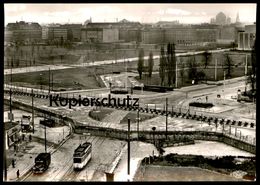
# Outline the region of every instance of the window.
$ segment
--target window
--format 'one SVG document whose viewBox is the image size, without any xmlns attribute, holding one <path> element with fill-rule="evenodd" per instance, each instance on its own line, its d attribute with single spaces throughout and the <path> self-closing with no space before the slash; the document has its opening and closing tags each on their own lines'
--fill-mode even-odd
<svg viewBox="0 0 260 185">
<path fill-rule="evenodd" d="M 74 158 L 74 163 L 81 163 L 81 158 Z"/>
</svg>

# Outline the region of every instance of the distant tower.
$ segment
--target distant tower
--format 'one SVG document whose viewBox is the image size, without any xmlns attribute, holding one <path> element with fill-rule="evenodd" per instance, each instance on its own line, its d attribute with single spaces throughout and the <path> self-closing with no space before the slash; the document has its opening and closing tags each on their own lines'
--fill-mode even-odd
<svg viewBox="0 0 260 185">
<path fill-rule="evenodd" d="M 216 19 L 215 20 L 217 25 L 225 25 L 226 23 L 226 19 L 227 19 L 225 14 L 222 12 L 221 12 L 216 15 Z"/>
<path fill-rule="evenodd" d="M 237 23 L 241 22 L 240 21 L 239 17 L 239 13 L 237 13 L 236 22 Z"/>
<path fill-rule="evenodd" d="M 227 24 L 231 24 L 231 18 L 229 16 L 227 19 Z"/>
</svg>

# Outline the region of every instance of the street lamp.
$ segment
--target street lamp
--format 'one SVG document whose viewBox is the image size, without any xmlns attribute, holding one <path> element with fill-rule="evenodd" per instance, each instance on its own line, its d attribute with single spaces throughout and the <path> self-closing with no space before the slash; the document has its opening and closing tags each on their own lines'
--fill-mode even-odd
<svg viewBox="0 0 260 185">
<path fill-rule="evenodd" d="M 40 73 L 40 88 L 42 91 L 42 73 Z"/>
<path fill-rule="evenodd" d="M 138 106 L 137 119 L 136 117 L 137 121 L 137 136 L 139 142 L 139 123 L 140 119 L 139 114 L 139 104 Z"/>
</svg>

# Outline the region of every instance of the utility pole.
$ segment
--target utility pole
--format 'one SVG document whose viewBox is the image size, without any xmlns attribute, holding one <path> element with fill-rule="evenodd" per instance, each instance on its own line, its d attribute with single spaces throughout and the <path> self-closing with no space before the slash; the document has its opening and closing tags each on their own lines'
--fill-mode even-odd
<svg viewBox="0 0 260 185">
<path fill-rule="evenodd" d="M 48 92 L 50 96 L 50 87 L 51 79 L 50 66 L 49 68 L 49 92 Z"/>
<path fill-rule="evenodd" d="M 215 82 L 217 79 L 217 57 L 215 60 Z"/>
<path fill-rule="evenodd" d="M 225 75 L 226 77 L 225 73 L 225 69 L 224 72 L 224 88 L 223 93 L 224 99 L 225 101 Z"/>
<path fill-rule="evenodd" d="M 245 77 L 247 74 L 247 53 L 246 55 L 245 68 Z"/>
<path fill-rule="evenodd" d="M 32 120 L 33 132 L 34 134 L 34 98 L 33 89 L 31 89 L 32 99 Z"/>
<path fill-rule="evenodd" d="M 246 55 L 245 68 L 245 94 L 247 90 L 247 53 Z"/>
<path fill-rule="evenodd" d="M 10 89 L 10 98 L 9 105 L 10 111 L 9 115 L 10 113 L 9 118 L 10 122 L 12 122 L 13 118 L 12 109 L 12 95 L 11 86 Z"/>
<path fill-rule="evenodd" d="M 4 155 L 3 153 L 4 157 L 3 155 L 4 159 L 4 180 L 7 181 L 7 166 L 6 151 L 6 140 L 8 139 L 6 133 L 5 127 L 5 123 L 3 121 L 3 129 L 4 133 L 3 137 L 4 147 Z"/>
<path fill-rule="evenodd" d="M 128 176 L 128 180 L 129 182 L 130 172 L 130 120 L 128 117 L 128 163 L 127 167 L 128 165 L 127 172 Z"/>
<path fill-rule="evenodd" d="M 177 84 L 177 72 L 178 74 L 177 65 L 177 57 L 176 60 L 176 64 L 175 75 L 176 75 L 175 79 L 176 77 L 175 82 L 175 87 L 176 89 L 178 85 Z"/>
<path fill-rule="evenodd" d="M 53 73 L 51 73 L 52 79 L 51 84 L 52 82 L 51 87 L 52 85 L 52 90 L 53 92 Z"/>
<path fill-rule="evenodd" d="M 46 122 L 45 124 L 45 153 L 47 153 L 47 145 L 46 132 Z M 45 121 L 46 121 L 46 120 L 45 119 Z"/>
<path fill-rule="evenodd" d="M 167 139 L 168 125 L 168 98 L 166 98 L 166 141 Z"/>
<path fill-rule="evenodd" d="M 139 142 L 139 119 L 140 121 L 139 112 L 139 104 L 138 106 L 137 119 L 137 136 Z"/>
</svg>

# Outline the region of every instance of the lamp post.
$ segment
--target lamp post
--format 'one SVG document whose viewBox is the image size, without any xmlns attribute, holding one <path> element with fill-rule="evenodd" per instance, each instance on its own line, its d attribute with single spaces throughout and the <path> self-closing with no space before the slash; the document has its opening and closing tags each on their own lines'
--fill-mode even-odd
<svg viewBox="0 0 260 185">
<path fill-rule="evenodd" d="M 167 136 L 168 132 L 167 134 L 168 130 L 168 98 L 166 98 L 166 139 L 167 141 Z"/>
<path fill-rule="evenodd" d="M 128 163 L 127 168 L 127 173 L 129 178 L 130 176 L 130 120 L 128 117 L 128 135 L 127 133 L 128 137 L 127 136 L 128 144 L 128 162 L 127 165 Z M 129 179 L 128 180 L 129 182 Z"/>
<path fill-rule="evenodd" d="M 155 146 L 155 133 L 156 127 L 152 127 L 153 132 L 153 136 L 154 144 Z"/>
<path fill-rule="evenodd" d="M 139 123 L 140 119 L 139 114 L 139 105 L 138 105 L 137 118 L 136 117 L 137 121 L 137 136 L 139 142 Z"/>
<path fill-rule="evenodd" d="M 40 88 L 42 91 L 42 73 L 40 73 Z"/>
</svg>

